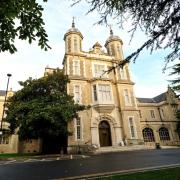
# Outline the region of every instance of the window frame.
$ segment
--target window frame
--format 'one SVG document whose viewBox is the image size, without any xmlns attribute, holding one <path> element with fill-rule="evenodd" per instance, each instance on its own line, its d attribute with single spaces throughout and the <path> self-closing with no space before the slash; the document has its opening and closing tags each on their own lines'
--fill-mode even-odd
<svg viewBox="0 0 180 180">
<path fill-rule="evenodd" d="M 80 75 L 80 60 L 75 59 L 74 61 L 73 59 L 73 75 Z M 75 66 L 75 64 L 76 63 L 79 65 Z M 77 69 L 76 70 L 76 68 L 77 68 Z M 77 71 L 77 72 L 76 73 L 76 71 Z"/>
<path fill-rule="evenodd" d="M 93 99 L 96 103 L 98 100 L 98 95 L 97 84 L 93 84 L 92 87 L 93 95 Z"/>
<path fill-rule="evenodd" d="M 99 103 L 106 104 L 113 103 L 114 99 L 113 98 L 113 93 L 111 84 L 97 83 L 98 84 L 93 84 L 92 87 L 92 92 L 93 102 L 95 103 Z M 95 86 L 96 88 L 97 99 L 95 99 L 94 88 Z M 100 87 L 101 87 L 104 86 L 104 92 L 104 93 L 102 92 L 101 94 L 101 92 L 103 89 L 100 89 Z M 102 100 L 102 97 L 106 97 L 104 98 Z M 109 90 L 106 89 L 109 88 Z"/>
<path fill-rule="evenodd" d="M 136 139 L 137 135 L 136 126 L 134 118 L 134 116 L 128 116 L 128 123 L 131 137 L 131 139 Z M 131 119 L 131 123 L 130 121 Z"/>
<path fill-rule="evenodd" d="M 80 117 L 76 118 L 74 118 L 74 122 L 75 134 L 75 141 L 83 141 L 83 129 L 82 118 Z"/>
<path fill-rule="evenodd" d="M 160 113 L 163 120 L 165 118 L 165 114 L 163 108 L 160 108 Z"/>
<path fill-rule="evenodd" d="M 73 38 L 74 51 L 75 52 L 79 51 L 78 50 L 78 38 L 76 37 Z"/>
<path fill-rule="evenodd" d="M 143 138 L 144 142 L 146 143 L 155 142 L 155 138 L 154 133 L 152 128 L 147 127 L 142 130 Z M 144 130 L 148 130 L 147 129 L 151 131 L 146 131 Z M 152 136 L 149 136 L 150 135 Z"/>
<path fill-rule="evenodd" d="M 68 37 L 67 42 L 67 52 L 71 52 L 72 51 L 72 47 L 70 46 L 72 46 L 71 41 L 71 37 Z"/>
<path fill-rule="evenodd" d="M 82 103 L 82 94 L 81 85 L 75 84 L 74 83 L 73 87 L 74 101 L 75 103 L 80 104 Z M 80 88 L 79 89 L 79 93 L 78 91 L 79 95 L 79 99 L 80 100 L 76 99 L 76 87 Z M 78 100 L 78 101 L 77 102 L 77 100 Z"/>
<path fill-rule="evenodd" d="M 127 80 L 127 75 L 125 67 L 121 67 L 119 68 L 120 78 L 122 80 Z"/>
<path fill-rule="evenodd" d="M 107 65 L 103 63 L 92 63 L 93 75 L 94 78 L 108 78 L 108 75 L 107 74 L 103 74 L 103 71 L 106 71 L 107 69 Z M 95 66 L 103 66 L 103 68 L 102 72 L 97 73 L 95 71 L 96 67 L 95 69 Z"/>
<path fill-rule="evenodd" d="M 155 114 L 155 110 L 154 109 L 150 109 L 150 116 L 153 120 L 154 119 L 156 118 Z"/>
<path fill-rule="evenodd" d="M 159 137 L 160 141 L 170 141 L 171 140 L 170 136 L 169 131 L 167 128 L 163 127 L 161 127 L 161 129 L 160 127 L 158 131 L 159 133 Z M 164 131 L 160 130 L 162 129 L 166 130 Z"/>
<path fill-rule="evenodd" d="M 123 90 L 124 96 L 124 98 L 125 106 L 132 106 L 131 93 L 130 95 L 129 89 L 125 89 Z M 127 103 L 127 99 L 128 97 L 128 101 Z"/>
</svg>

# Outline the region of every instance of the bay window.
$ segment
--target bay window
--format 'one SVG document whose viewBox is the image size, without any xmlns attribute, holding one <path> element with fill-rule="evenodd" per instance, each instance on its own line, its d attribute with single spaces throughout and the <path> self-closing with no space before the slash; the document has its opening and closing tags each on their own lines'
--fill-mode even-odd
<svg viewBox="0 0 180 180">
<path fill-rule="evenodd" d="M 94 101 L 98 101 L 102 103 L 103 102 L 111 102 L 112 100 L 111 86 L 108 84 L 99 84 L 97 85 L 93 85 L 93 95 Z"/>
</svg>

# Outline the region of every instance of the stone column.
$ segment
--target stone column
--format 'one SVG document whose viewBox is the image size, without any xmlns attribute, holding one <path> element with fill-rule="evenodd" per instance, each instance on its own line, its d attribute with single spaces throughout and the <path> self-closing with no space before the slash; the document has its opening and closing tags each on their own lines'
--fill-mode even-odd
<svg viewBox="0 0 180 180">
<path fill-rule="evenodd" d="M 99 138 L 98 128 L 96 127 L 91 127 L 92 143 L 94 145 L 98 145 L 96 146 L 100 147 Z"/>
<path fill-rule="evenodd" d="M 116 142 L 116 145 L 119 146 L 120 146 L 121 143 L 121 146 L 124 146 L 124 143 L 122 137 L 122 128 L 117 126 L 113 128 L 115 129 Z"/>
</svg>

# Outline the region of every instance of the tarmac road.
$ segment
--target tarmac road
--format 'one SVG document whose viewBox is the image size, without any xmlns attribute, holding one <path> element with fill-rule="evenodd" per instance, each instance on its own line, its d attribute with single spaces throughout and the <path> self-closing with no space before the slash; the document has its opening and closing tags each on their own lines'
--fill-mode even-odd
<svg viewBox="0 0 180 180">
<path fill-rule="evenodd" d="M 45 180 L 56 179 L 60 178 L 71 177 L 101 173 L 107 173 L 119 171 L 124 171 L 142 168 L 148 168 L 167 165 L 178 164 L 180 165 L 180 148 L 176 149 L 151 150 L 134 151 L 122 152 L 105 154 L 97 155 L 93 155 L 87 158 L 78 159 L 60 160 L 49 160 L 44 159 L 42 160 L 34 159 L 27 160 L 23 162 L 17 162 L 13 161 L 8 163 L 7 162 L 1 163 L 0 168 L 0 180 Z"/>
</svg>

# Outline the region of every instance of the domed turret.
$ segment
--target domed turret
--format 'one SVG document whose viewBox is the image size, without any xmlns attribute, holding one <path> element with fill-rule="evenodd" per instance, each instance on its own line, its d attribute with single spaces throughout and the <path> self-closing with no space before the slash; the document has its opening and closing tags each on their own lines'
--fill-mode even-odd
<svg viewBox="0 0 180 180">
<path fill-rule="evenodd" d="M 75 26 L 74 18 L 73 16 L 72 27 L 65 33 L 64 37 L 65 45 L 65 49 L 66 53 L 77 52 L 77 53 L 81 51 L 82 49 L 82 42 L 83 38 L 82 34 Z"/>
<path fill-rule="evenodd" d="M 106 41 L 105 46 L 109 55 L 114 56 L 118 59 L 121 60 L 123 59 L 122 47 L 123 43 L 119 36 L 114 35 L 112 30 L 110 26 L 110 35 L 108 39 Z"/>
</svg>

